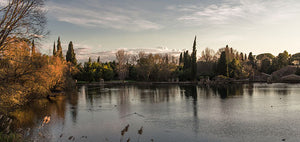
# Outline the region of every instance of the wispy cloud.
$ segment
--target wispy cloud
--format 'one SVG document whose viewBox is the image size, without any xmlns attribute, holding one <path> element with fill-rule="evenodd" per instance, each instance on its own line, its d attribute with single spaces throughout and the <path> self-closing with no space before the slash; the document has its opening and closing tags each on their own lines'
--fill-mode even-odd
<svg viewBox="0 0 300 142">
<path fill-rule="evenodd" d="M 276 22 L 283 22 L 282 20 L 290 18 L 295 18 L 296 15 L 299 15 L 300 10 L 299 7 L 299 2 L 292 0 L 288 0 L 284 1 L 278 0 L 228 0 L 222 3 L 217 3 L 209 5 L 180 5 L 167 7 L 167 9 L 175 11 L 182 14 L 176 19 L 186 24 L 191 26 L 200 25 L 220 25 L 233 24 L 231 25 L 240 24 L 268 24 Z"/>
<path fill-rule="evenodd" d="M 121 30 L 132 31 L 155 30 L 163 28 L 163 26 L 144 18 L 140 14 L 139 16 L 139 11 L 132 10 L 128 9 L 123 9 L 119 7 L 108 6 L 104 7 L 105 6 L 90 7 L 87 5 L 84 7 L 76 5 L 70 5 L 53 3 L 49 3 L 47 8 L 50 14 L 59 21 L 65 22 L 85 27 L 102 28 L 109 28 Z"/>
</svg>

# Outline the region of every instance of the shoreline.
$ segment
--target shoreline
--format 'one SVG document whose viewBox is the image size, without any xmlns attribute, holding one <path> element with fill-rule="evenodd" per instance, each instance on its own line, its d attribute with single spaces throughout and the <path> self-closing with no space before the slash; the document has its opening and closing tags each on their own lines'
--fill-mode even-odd
<svg viewBox="0 0 300 142">
<path fill-rule="evenodd" d="M 230 85 L 243 84 L 262 83 L 270 84 L 275 83 L 286 83 L 295 84 L 300 83 L 300 81 L 275 81 L 271 82 L 265 81 L 258 81 L 240 80 L 233 80 L 231 81 L 213 81 L 203 82 L 199 81 L 195 82 L 191 81 L 177 82 L 143 82 L 145 81 L 138 82 L 140 81 L 133 82 L 123 81 L 125 82 L 119 81 L 114 81 L 96 82 L 90 82 L 92 83 L 84 82 L 76 83 L 76 85 L 83 85 L 96 86 L 101 85 L 99 86 L 112 85 Z"/>
</svg>

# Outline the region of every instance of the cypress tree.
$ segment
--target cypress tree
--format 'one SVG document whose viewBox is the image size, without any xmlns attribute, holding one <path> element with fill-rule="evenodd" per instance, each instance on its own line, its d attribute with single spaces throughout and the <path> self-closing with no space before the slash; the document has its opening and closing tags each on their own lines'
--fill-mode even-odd
<svg viewBox="0 0 300 142">
<path fill-rule="evenodd" d="M 226 63 L 229 63 L 230 61 L 230 50 L 228 45 L 226 45 L 225 50 L 226 59 Z"/>
<path fill-rule="evenodd" d="M 36 51 L 35 47 L 36 48 L 34 43 L 34 39 L 32 42 L 32 50 L 31 55 L 34 55 L 35 53 L 35 49 Z"/>
<path fill-rule="evenodd" d="M 249 63 L 253 66 L 251 67 L 255 67 L 255 64 L 254 59 L 255 61 L 253 54 L 252 56 L 252 52 L 250 52 L 248 56 Z"/>
<path fill-rule="evenodd" d="M 240 53 L 240 60 L 244 61 L 244 58 L 243 53 Z"/>
<path fill-rule="evenodd" d="M 253 61 L 254 61 L 254 56 L 253 58 L 252 52 L 250 52 L 248 58 L 248 60 Z"/>
<path fill-rule="evenodd" d="M 56 49 L 55 42 L 54 40 L 53 51 L 53 56 L 56 56 Z"/>
<path fill-rule="evenodd" d="M 193 50 L 191 56 L 191 74 L 192 80 L 195 80 L 196 79 L 197 69 L 197 64 L 196 59 L 197 61 L 196 54 L 197 50 L 196 49 L 196 37 L 195 35 L 193 46 Z"/>
<path fill-rule="evenodd" d="M 66 61 L 70 62 L 74 65 L 76 65 L 77 64 L 76 55 L 73 48 L 73 44 L 71 40 L 68 47 L 68 50 L 66 56 Z"/>
<path fill-rule="evenodd" d="M 97 63 L 100 63 L 100 56 L 98 56 L 97 61 Z"/>
<path fill-rule="evenodd" d="M 56 54 L 57 56 L 62 58 L 63 59 L 62 49 L 61 44 L 60 37 L 58 37 L 57 46 L 57 50 Z"/>
<path fill-rule="evenodd" d="M 184 70 L 188 69 L 190 66 L 190 57 L 188 51 L 186 51 L 184 52 L 183 61 L 183 65 L 184 63 L 183 68 Z"/>
<path fill-rule="evenodd" d="M 181 64 L 183 59 L 182 60 L 183 56 L 182 58 L 182 53 L 180 53 L 179 62 L 179 64 Z"/>
</svg>

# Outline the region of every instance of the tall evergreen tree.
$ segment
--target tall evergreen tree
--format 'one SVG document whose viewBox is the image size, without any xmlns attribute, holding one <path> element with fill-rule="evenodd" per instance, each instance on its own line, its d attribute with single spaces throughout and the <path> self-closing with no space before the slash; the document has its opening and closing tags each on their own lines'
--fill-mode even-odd
<svg viewBox="0 0 300 142">
<path fill-rule="evenodd" d="M 57 50 L 56 54 L 57 56 L 62 58 L 63 60 L 62 48 L 61 44 L 60 37 L 58 37 L 57 46 Z"/>
<path fill-rule="evenodd" d="M 196 59 L 197 61 L 196 54 L 197 50 L 196 49 L 196 37 L 195 35 L 193 46 L 193 50 L 191 56 L 191 76 L 192 80 L 196 80 L 197 68 L 197 64 Z"/>
<path fill-rule="evenodd" d="M 190 69 L 191 65 L 191 57 L 188 52 L 188 50 L 184 52 L 183 57 L 183 69 L 185 70 Z"/>
<path fill-rule="evenodd" d="M 253 61 L 254 61 L 254 58 L 251 51 L 248 56 L 248 60 Z"/>
<path fill-rule="evenodd" d="M 244 56 L 243 55 L 245 54 L 241 53 L 240 54 L 240 60 L 244 61 Z"/>
<path fill-rule="evenodd" d="M 71 40 L 68 47 L 68 50 L 66 56 L 66 61 L 70 62 L 74 65 L 76 65 L 77 64 L 76 55 L 73 48 L 73 44 Z"/>
<path fill-rule="evenodd" d="M 182 53 L 180 53 L 179 62 L 180 65 L 183 61 Z"/>
<path fill-rule="evenodd" d="M 100 63 L 100 56 L 98 56 L 97 61 L 97 63 Z"/>
<path fill-rule="evenodd" d="M 54 40 L 53 51 L 53 56 L 56 56 L 56 49 L 55 42 Z"/>
<path fill-rule="evenodd" d="M 255 61 L 253 54 L 252 56 L 252 52 L 250 52 L 248 56 L 248 60 L 250 61 L 248 61 L 252 66 L 253 68 L 256 67 L 255 63 L 254 59 Z"/>
<path fill-rule="evenodd" d="M 34 43 L 34 39 L 32 42 L 32 50 L 31 55 L 33 55 L 37 52 L 35 52 L 36 48 Z"/>
</svg>

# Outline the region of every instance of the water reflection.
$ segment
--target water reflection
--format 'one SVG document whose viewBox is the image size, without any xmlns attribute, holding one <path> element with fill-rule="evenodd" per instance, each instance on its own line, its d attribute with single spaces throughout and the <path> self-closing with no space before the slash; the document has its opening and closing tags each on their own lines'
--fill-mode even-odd
<svg viewBox="0 0 300 142">
<path fill-rule="evenodd" d="M 228 85 L 216 86 L 212 86 L 211 88 L 214 93 L 214 95 L 216 95 L 220 96 L 221 99 L 225 99 L 229 97 L 240 96 L 244 94 L 243 85 L 237 84 L 233 84 L 235 85 Z M 207 94 L 211 94 L 209 90 L 205 90 L 207 91 Z M 249 94 L 251 95 L 250 92 Z"/>
<path fill-rule="evenodd" d="M 180 89 L 184 91 L 184 95 L 185 95 L 187 99 L 185 100 L 189 100 L 190 96 L 192 99 L 193 115 L 193 124 L 194 122 L 193 127 L 194 125 L 193 129 L 196 134 L 199 132 L 199 124 L 198 111 L 198 107 L 197 98 L 198 100 L 197 86 L 190 85 L 188 86 L 180 86 Z"/>
<path fill-rule="evenodd" d="M 149 86 L 145 85 L 111 86 L 78 86 L 78 89 L 68 93 L 64 96 L 56 97 L 53 101 L 43 100 L 36 101 L 28 106 L 10 113 L 19 121 L 14 124 L 16 128 L 21 128 L 25 129 L 30 128 L 30 133 L 26 136 L 30 140 L 59 141 L 67 141 L 69 136 L 73 136 L 80 141 L 82 136 L 87 136 L 87 141 L 105 141 L 106 138 L 110 141 L 118 141 L 119 131 L 129 123 L 132 131 L 128 133 L 134 142 L 135 130 L 143 126 L 145 130 L 143 138 L 148 139 L 155 137 L 157 141 L 170 141 L 173 137 L 172 141 L 219 141 L 246 140 L 241 137 L 252 138 L 256 136 L 261 138 L 267 135 L 276 138 L 281 134 L 289 133 L 291 137 L 298 138 L 298 132 L 300 132 L 300 120 L 298 119 L 300 108 L 297 104 L 300 100 L 299 93 L 299 85 L 281 84 L 248 84 L 244 85 L 238 84 L 227 86 L 201 86 L 185 85 L 181 86 L 175 85 L 155 85 Z M 48 115 L 52 117 L 50 123 L 41 128 L 41 123 L 43 118 Z M 272 141 L 269 139 L 263 139 L 263 141 Z M 259 139 L 245 139 L 256 141 Z M 295 129 L 286 129 L 291 126 Z M 286 115 L 290 117 L 282 117 Z"/>
</svg>

